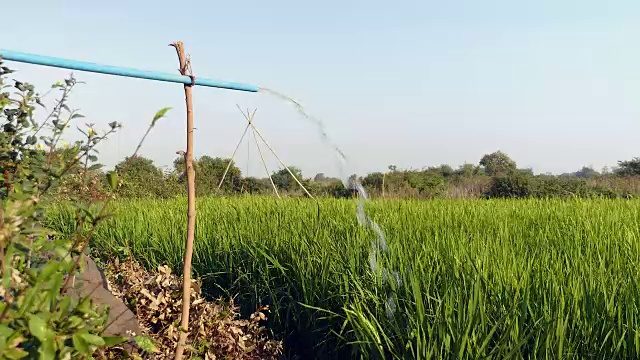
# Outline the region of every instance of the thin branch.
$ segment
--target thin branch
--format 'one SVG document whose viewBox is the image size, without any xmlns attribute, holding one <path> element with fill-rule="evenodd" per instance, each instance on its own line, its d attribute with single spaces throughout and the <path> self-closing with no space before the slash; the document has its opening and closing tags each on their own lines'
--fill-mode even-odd
<svg viewBox="0 0 640 360">
<path fill-rule="evenodd" d="M 233 152 L 223 175 L 219 183 L 218 188 L 219 189 L 220 189 L 231 165 L 236 153 L 240 146 L 251 124 L 247 124 L 241 137 L 236 147 Z"/>
<path fill-rule="evenodd" d="M 255 129 L 251 128 L 254 134 L 254 140 L 263 164 L 265 169 L 266 174 L 270 181 L 277 197 L 280 198 L 277 188 L 275 184 L 268 168 L 256 136 Z M 249 125 L 253 124 L 253 122 L 257 109 L 255 109 L 253 113 L 250 117 L 250 121 Z M 248 116 L 249 112 L 247 109 L 247 114 Z"/>
<path fill-rule="evenodd" d="M 263 164 L 265 169 L 265 171 L 271 183 L 275 193 L 278 198 L 280 198 L 277 188 L 275 184 L 268 168 L 260 147 L 256 136 L 255 135 L 255 131 L 256 130 L 252 129 L 254 133 L 254 139 Z"/>
</svg>

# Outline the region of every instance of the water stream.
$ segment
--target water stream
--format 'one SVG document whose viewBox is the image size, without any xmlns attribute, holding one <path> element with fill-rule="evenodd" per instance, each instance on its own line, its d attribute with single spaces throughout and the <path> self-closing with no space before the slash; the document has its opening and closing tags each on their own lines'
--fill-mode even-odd
<svg viewBox="0 0 640 360">
<path fill-rule="evenodd" d="M 371 249 L 369 255 L 369 266 L 374 275 L 381 274 L 383 285 L 393 280 L 396 286 L 400 286 L 400 279 L 397 271 L 391 272 L 380 264 L 380 257 L 389 252 L 385 235 L 381 228 L 367 213 L 365 209 L 365 204 L 369 199 L 365 189 L 356 176 L 354 187 L 358 193 L 358 200 L 356 214 L 359 225 L 372 230 L 375 234 L 375 238 L 371 244 Z M 349 160 L 345 154 L 338 145 L 334 143 L 327 133 L 323 121 L 313 116 L 297 101 L 279 92 L 265 88 L 260 88 L 259 91 L 276 97 L 294 106 L 299 114 L 306 120 L 311 122 L 315 125 L 320 136 L 323 142 L 330 147 L 339 160 L 338 165 L 340 172 L 340 177 L 346 187 L 350 186 L 348 179 Z M 386 305 L 386 312 L 388 317 L 392 317 L 395 313 L 395 295 L 389 290 Z"/>
</svg>

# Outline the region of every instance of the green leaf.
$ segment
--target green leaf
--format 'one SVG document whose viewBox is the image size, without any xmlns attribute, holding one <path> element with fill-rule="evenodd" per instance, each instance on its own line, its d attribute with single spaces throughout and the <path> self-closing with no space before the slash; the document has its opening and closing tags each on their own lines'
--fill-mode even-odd
<svg viewBox="0 0 640 360">
<path fill-rule="evenodd" d="M 36 315 L 31 315 L 28 322 L 28 325 L 30 333 L 43 343 L 49 338 L 51 338 L 51 331 L 48 327 L 48 324 L 41 318 Z"/>
<path fill-rule="evenodd" d="M 107 179 L 110 186 L 112 190 L 115 190 L 117 188 L 118 178 L 117 173 L 114 171 L 110 171 L 112 172 L 107 173 Z"/>
<path fill-rule="evenodd" d="M 102 164 L 95 164 L 91 165 L 88 169 L 89 171 L 93 171 L 101 169 L 104 165 Z"/>
<path fill-rule="evenodd" d="M 79 353 L 84 354 L 90 354 L 91 352 L 90 346 L 80 334 L 74 334 L 72 337 L 73 345 L 74 347 Z"/>
<path fill-rule="evenodd" d="M 7 338 L 14 334 L 15 330 L 14 330 L 3 324 L 1 325 L 0 326 L 0 337 L 5 338 Z"/>
<path fill-rule="evenodd" d="M 0 337 L 0 355 L 2 351 L 3 353 L 5 349 L 8 348 L 7 345 L 7 339 L 3 337 Z"/>
<path fill-rule="evenodd" d="M 29 353 L 22 349 L 17 348 L 14 348 L 10 349 L 5 349 L 3 353 L 2 352 L 3 358 L 9 359 L 13 360 L 22 359 L 28 356 L 30 354 Z"/>
<path fill-rule="evenodd" d="M 77 311 L 83 314 L 85 314 L 89 313 L 91 309 L 90 307 L 91 303 L 91 300 L 89 296 L 82 298 L 76 308 Z"/>
<path fill-rule="evenodd" d="M 144 336 L 135 336 L 134 339 L 137 345 L 144 351 L 150 353 L 154 353 L 158 351 L 155 346 L 155 345 L 152 340 L 148 337 Z"/>
<path fill-rule="evenodd" d="M 71 119 L 82 118 L 86 117 L 85 116 L 81 114 L 77 113 L 75 115 L 74 113 L 71 117 Z"/>
<path fill-rule="evenodd" d="M 82 333 L 78 335 L 81 336 L 86 343 L 100 347 L 105 345 L 105 342 L 103 338 L 97 335 L 95 335 L 88 333 Z"/>
<path fill-rule="evenodd" d="M 75 315 L 73 315 L 68 318 L 69 327 L 74 328 L 78 327 L 79 326 L 84 323 L 83 319 Z"/>
<path fill-rule="evenodd" d="M 40 359 L 55 359 L 56 347 L 55 342 L 53 337 L 52 337 L 41 343 L 39 349 Z"/>
<path fill-rule="evenodd" d="M 125 342 L 129 339 L 125 337 L 111 336 L 106 336 L 104 337 L 103 338 L 104 342 L 104 346 L 108 348 L 116 346 Z"/>
<path fill-rule="evenodd" d="M 70 321 L 74 316 L 69 317 L 68 311 L 69 313 L 72 308 L 72 300 L 71 296 L 67 295 L 65 295 L 58 299 L 59 300 L 58 305 L 58 309 L 59 311 L 51 318 L 55 321 L 60 321 L 62 316 L 64 315 L 66 319 L 69 319 L 66 321 Z"/>
<path fill-rule="evenodd" d="M 166 107 L 161 109 L 155 114 L 151 126 L 155 126 L 156 122 L 160 119 L 164 117 L 165 117 L 166 113 L 172 108 L 170 107 Z"/>
<path fill-rule="evenodd" d="M 44 266 L 38 277 L 38 282 L 43 282 L 45 281 L 59 269 L 60 265 L 60 263 L 56 262 L 50 262 Z"/>
<path fill-rule="evenodd" d="M 26 339 L 18 332 L 16 332 L 9 337 L 8 337 L 5 344 L 7 348 L 18 348 L 18 346 Z"/>
<path fill-rule="evenodd" d="M 97 156 L 93 155 L 87 155 L 87 157 L 89 161 L 94 162 L 98 160 Z"/>
</svg>

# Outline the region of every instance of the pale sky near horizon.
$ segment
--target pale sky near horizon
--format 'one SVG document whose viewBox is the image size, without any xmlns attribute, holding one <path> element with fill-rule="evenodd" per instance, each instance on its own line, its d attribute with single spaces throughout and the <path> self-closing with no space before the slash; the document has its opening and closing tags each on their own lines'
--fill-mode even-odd
<svg viewBox="0 0 640 360">
<path fill-rule="evenodd" d="M 507 153 L 522 167 L 532 167 L 536 173 L 574 171 L 587 164 L 599 169 L 640 154 L 640 0 L 580 1 L 558 0 L 512 1 L 507 0 L 399 1 L 327 1 L 321 2 L 265 1 L 192 1 L 183 3 L 164 1 L 36 1 L 3 3 L 0 30 L 0 48 L 155 71 L 177 72 L 176 52 L 166 45 L 175 40 L 184 40 L 196 76 L 249 83 L 278 90 L 300 100 L 312 114 L 323 120 L 329 135 L 351 159 L 345 174 L 381 171 L 391 164 L 404 168 L 478 162 L 482 155 L 499 149 Z M 268 95 L 195 87 L 194 92 L 196 128 L 196 155 L 230 156 L 246 124 L 236 107 L 258 108 L 255 123 L 281 157 L 311 178 L 318 172 L 339 176 L 335 154 L 322 142 L 313 124 L 300 117 L 292 106 Z M 72 98 L 72 104 L 100 127 L 114 120 L 124 123 L 123 132 L 101 147 L 101 161 L 110 165 L 130 154 L 157 109 L 167 106 L 174 107 L 153 132 L 141 152 L 159 165 L 170 165 L 177 151 L 185 147 L 183 91 L 181 85 L 78 72 L 75 77 L 86 82 Z M 21 72 L 15 76 L 45 88 L 71 71 L 11 62 L 11 67 Z M 253 142 L 248 166 L 250 175 L 265 176 Z M 247 168 L 247 138 L 235 159 L 244 173 Z M 277 162 L 263 146 L 271 170 L 277 170 Z"/>
</svg>

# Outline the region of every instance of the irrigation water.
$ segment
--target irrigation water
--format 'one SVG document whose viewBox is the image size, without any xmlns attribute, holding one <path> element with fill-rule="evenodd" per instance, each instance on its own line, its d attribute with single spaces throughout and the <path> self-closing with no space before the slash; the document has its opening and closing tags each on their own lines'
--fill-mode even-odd
<svg viewBox="0 0 640 360">
<path fill-rule="evenodd" d="M 381 264 L 381 260 L 389 251 L 386 238 L 380 226 L 366 213 L 365 204 L 369 199 L 367 192 L 363 186 L 357 178 L 351 180 L 351 185 L 348 177 L 349 161 L 343 150 L 328 136 L 323 121 L 320 119 L 311 115 L 299 102 L 288 96 L 276 91 L 266 88 L 259 88 L 259 92 L 266 93 L 276 97 L 294 106 L 299 114 L 306 120 L 311 122 L 315 125 L 320 136 L 323 142 L 330 147 L 337 157 L 339 161 L 338 166 L 340 170 L 340 177 L 346 188 L 354 187 L 358 194 L 358 198 L 356 214 L 359 225 L 371 229 L 376 236 L 372 242 L 368 260 L 372 273 L 377 276 L 381 276 L 382 284 L 386 286 L 389 282 L 394 281 L 397 288 L 402 285 L 397 271 L 391 272 Z M 396 299 L 393 291 L 388 288 L 387 299 L 385 305 L 387 316 L 391 318 L 395 313 L 395 308 Z"/>
</svg>

